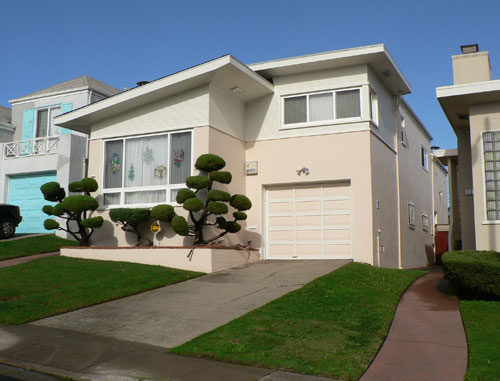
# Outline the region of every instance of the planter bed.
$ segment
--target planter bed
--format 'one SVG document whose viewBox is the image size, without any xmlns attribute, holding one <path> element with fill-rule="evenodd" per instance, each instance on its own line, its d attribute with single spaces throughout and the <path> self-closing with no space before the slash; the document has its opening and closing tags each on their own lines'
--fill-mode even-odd
<svg viewBox="0 0 500 381">
<path fill-rule="evenodd" d="M 158 265 L 173 268 L 210 273 L 244 265 L 248 262 L 254 262 L 260 260 L 260 255 L 258 250 L 254 249 L 248 252 L 239 248 L 220 246 L 197 246 L 190 261 L 188 255 L 192 247 L 167 246 L 153 247 L 98 247 L 100 246 L 88 247 L 77 246 L 75 247 L 61 247 L 61 255 L 67 257 L 126 262 L 138 263 L 152 265 Z"/>
</svg>

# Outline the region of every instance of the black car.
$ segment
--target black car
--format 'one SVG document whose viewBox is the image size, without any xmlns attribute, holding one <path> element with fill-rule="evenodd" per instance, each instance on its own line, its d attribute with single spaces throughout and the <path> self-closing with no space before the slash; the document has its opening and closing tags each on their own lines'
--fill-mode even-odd
<svg viewBox="0 0 500 381">
<path fill-rule="evenodd" d="M 20 214 L 20 209 L 18 206 L 6 204 L 0 204 L 0 239 L 4 239 L 9 238 L 13 236 L 16 228 L 22 220 L 22 216 Z"/>
</svg>

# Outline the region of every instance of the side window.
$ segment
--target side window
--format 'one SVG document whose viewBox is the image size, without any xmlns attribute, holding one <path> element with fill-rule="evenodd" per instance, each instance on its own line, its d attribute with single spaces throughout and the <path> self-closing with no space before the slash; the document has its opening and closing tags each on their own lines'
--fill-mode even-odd
<svg viewBox="0 0 500 381">
<path fill-rule="evenodd" d="M 427 172 L 428 168 L 428 156 L 427 151 L 422 145 L 421 148 L 421 165 Z"/>
<path fill-rule="evenodd" d="M 405 118 L 401 116 L 401 132 L 400 134 L 401 144 L 405 146 L 407 145 L 407 137 L 406 126 L 406 122 Z"/>
<path fill-rule="evenodd" d="M 379 116 L 378 99 L 377 95 L 372 89 L 370 92 L 370 117 L 373 122 L 378 126 L 379 122 Z"/>
<path fill-rule="evenodd" d="M 408 223 L 410 228 L 413 229 L 415 228 L 415 208 L 413 203 L 412 202 L 408 202 Z"/>
</svg>

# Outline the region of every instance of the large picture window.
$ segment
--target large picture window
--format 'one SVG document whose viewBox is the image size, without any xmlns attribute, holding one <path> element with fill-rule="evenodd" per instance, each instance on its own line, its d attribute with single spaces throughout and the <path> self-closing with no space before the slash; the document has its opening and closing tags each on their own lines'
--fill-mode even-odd
<svg viewBox="0 0 500 381">
<path fill-rule="evenodd" d="M 298 124 L 311 123 L 341 119 L 356 118 L 361 116 L 360 89 L 351 89 L 347 90 L 340 90 L 294 96 L 287 97 L 283 98 L 283 125 L 292 127 Z"/>
<path fill-rule="evenodd" d="M 483 132 L 484 171 L 486 199 L 486 216 L 488 221 L 500 220 L 500 131 Z"/>
<path fill-rule="evenodd" d="M 105 141 L 104 146 L 103 201 L 104 205 L 135 205 L 165 203 L 175 203 L 175 195 L 179 189 L 185 187 L 185 181 L 191 174 L 191 132 L 175 133 L 145 136 Z"/>
<path fill-rule="evenodd" d="M 60 128 L 54 125 L 53 124 L 53 118 L 61 114 L 61 106 L 56 106 L 54 107 L 50 107 L 37 110 L 36 121 L 36 138 L 43 138 L 51 136 L 56 136 L 60 134 Z"/>
</svg>

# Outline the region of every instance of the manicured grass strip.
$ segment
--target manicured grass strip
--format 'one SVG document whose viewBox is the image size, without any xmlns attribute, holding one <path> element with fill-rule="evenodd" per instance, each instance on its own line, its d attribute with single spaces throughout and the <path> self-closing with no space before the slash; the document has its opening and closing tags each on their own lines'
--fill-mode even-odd
<svg viewBox="0 0 500 381">
<path fill-rule="evenodd" d="M 12 267 L 0 269 L 0 323 L 18 324 L 92 305 L 200 276 L 202 273 L 174 269 L 158 266 L 151 266 L 133 263 L 102 261 L 61 257 L 48 257 Z"/>
<path fill-rule="evenodd" d="M 0 241 L 0 260 L 3 260 L 50 252 L 58 251 L 61 246 L 73 246 L 78 244 L 78 242 L 61 238 L 54 235 L 44 235 L 42 236 L 28 237 L 10 241 Z"/>
<path fill-rule="evenodd" d="M 305 374 L 320 375 L 356 381 L 373 359 L 387 334 L 398 302 L 402 293 L 415 279 L 426 272 L 420 271 L 382 269 L 359 263 L 350 263 L 342 268 L 312 282 L 211 332 L 207 333 L 171 350 L 175 353 L 272 368 L 286 369 Z"/>
<path fill-rule="evenodd" d="M 500 301 L 489 301 L 474 300 L 470 301 L 460 301 L 460 307 L 461 313 L 465 328 L 468 343 L 469 357 L 469 361 L 466 376 L 466 381 L 493 381 L 500 380 Z"/>
</svg>

